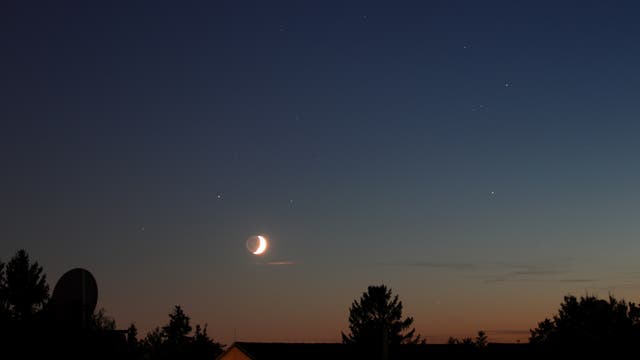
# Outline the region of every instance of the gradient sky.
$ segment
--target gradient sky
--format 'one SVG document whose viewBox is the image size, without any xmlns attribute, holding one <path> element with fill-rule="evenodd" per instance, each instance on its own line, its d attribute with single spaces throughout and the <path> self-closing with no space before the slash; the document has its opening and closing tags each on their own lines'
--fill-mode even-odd
<svg viewBox="0 0 640 360">
<path fill-rule="evenodd" d="M 5 261 L 23 247 L 44 267 L 51 285 L 68 269 L 80 266 L 91 270 L 99 282 L 100 303 L 122 328 L 135 321 L 142 333 L 165 322 L 173 304 L 181 304 L 196 323 L 209 323 L 209 334 L 219 341 L 336 341 L 347 327 L 348 307 L 370 284 L 385 283 L 399 294 L 418 331 L 433 343 L 487 329 L 491 341 L 526 339 L 530 328 L 556 311 L 564 295 L 591 293 L 640 301 L 640 160 L 640 51 L 637 1 L 574 1 L 269 1 L 137 2 L 3 1 L 0 7 L 0 165 L 0 258 Z M 261 233 L 271 238 L 269 253 L 259 259 L 247 253 L 245 239 Z"/>
</svg>

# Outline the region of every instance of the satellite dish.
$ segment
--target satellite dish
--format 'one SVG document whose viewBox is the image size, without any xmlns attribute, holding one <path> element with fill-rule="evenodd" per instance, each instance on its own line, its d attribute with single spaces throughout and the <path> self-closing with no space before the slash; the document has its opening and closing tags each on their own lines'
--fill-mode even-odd
<svg viewBox="0 0 640 360">
<path fill-rule="evenodd" d="M 94 311 L 97 304 L 98 292 L 96 280 L 90 272 L 81 268 L 76 268 L 66 272 L 58 281 L 54 289 L 50 304 L 54 321 L 60 325 L 65 327 L 77 329 L 89 329 Z"/>
</svg>

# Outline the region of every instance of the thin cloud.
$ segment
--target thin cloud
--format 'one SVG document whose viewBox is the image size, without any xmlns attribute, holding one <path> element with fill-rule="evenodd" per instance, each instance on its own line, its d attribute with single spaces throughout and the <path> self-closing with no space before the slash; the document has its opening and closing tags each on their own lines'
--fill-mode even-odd
<svg viewBox="0 0 640 360">
<path fill-rule="evenodd" d="M 612 292 L 619 289 L 630 289 L 635 290 L 640 289 L 640 283 L 635 282 L 637 283 L 620 283 L 608 285 L 597 286 L 593 286 L 589 287 L 589 289 L 596 290 Z"/>
<path fill-rule="evenodd" d="M 499 270 L 508 271 L 515 275 L 553 275 L 565 273 L 566 271 L 563 267 L 567 265 L 564 261 L 560 264 L 534 265 L 526 263 L 504 262 L 472 262 L 450 261 L 399 261 L 395 262 L 379 262 L 375 265 L 382 266 L 417 267 L 433 268 L 438 269 L 471 270 L 491 270 L 495 271 Z"/>
<path fill-rule="evenodd" d="M 541 276 L 552 275 L 560 275 L 565 274 L 568 272 L 566 270 L 554 269 L 544 269 L 539 268 L 535 269 L 531 269 L 514 271 L 510 273 L 510 275 L 515 276 L 538 276 L 543 275 Z"/>
<path fill-rule="evenodd" d="M 540 266 L 538 265 L 534 266 L 526 265 L 518 265 L 519 270 L 514 270 L 498 273 L 491 274 L 484 277 L 485 278 L 484 283 L 511 282 L 533 282 L 554 281 L 558 281 L 555 277 L 563 275 L 565 276 L 571 273 L 567 270 L 555 265 Z"/>
<path fill-rule="evenodd" d="M 589 278 L 581 279 L 560 279 L 538 278 L 492 278 L 484 280 L 484 284 L 491 284 L 503 282 L 524 282 L 551 283 L 555 282 L 566 283 L 589 283 L 601 281 L 598 279 L 587 279 Z"/>
<path fill-rule="evenodd" d="M 484 262 L 438 261 L 417 261 L 395 262 L 378 262 L 376 266 L 420 267 L 429 269 L 454 271 L 478 279 L 486 284 L 505 282 L 550 282 L 573 283 L 592 283 L 600 281 L 599 279 L 578 274 L 571 270 L 572 259 L 557 259 L 559 260 L 538 264 L 511 262 Z"/>
<path fill-rule="evenodd" d="M 296 263 L 292 261 L 272 261 L 274 262 L 270 262 L 264 263 L 264 265 L 273 266 L 283 266 L 296 265 Z"/>
<path fill-rule="evenodd" d="M 601 280 L 594 278 L 568 278 L 566 279 L 559 279 L 558 282 L 573 283 L 580 283 L 593 282 L 597 282 Z"/>
<path fill-rule="evenodd" d="M 496 277 L 485 279 L 483 283 L 487 284 L 505 282 L 544 282 L 551 283 L 555 282 L 568 283 L 586 283 L 597 282 L 601 280 L 594 278 L 559 278 L 539 277 L 510 277 L 506 276 L 504 277 Z"/>
<path fill-rule="evenodd" d="M 478 265 L 468 262 L 445 262 L 423 261 L 417 261 L 413 262 L 381 262 L 376 265 L 383 266 L 413 267 L 420 267 L 436 269 L 463 270 L 469 270 L 476 269 Z"/>
</svg>

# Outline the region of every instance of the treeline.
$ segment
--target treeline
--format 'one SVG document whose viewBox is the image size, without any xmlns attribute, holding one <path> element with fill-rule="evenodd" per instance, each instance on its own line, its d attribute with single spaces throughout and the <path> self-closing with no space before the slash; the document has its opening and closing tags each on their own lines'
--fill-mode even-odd
<svg viewBox="0 0 640 360">
<path fill-rule="evenodd" d="M 551 354 L 582 355 L 589 357 L 596 355 L 608 356 L 635 351 L 640 341 L 640 307 L 634 303 L 616 299 L 613 295 L 606 299 L 600 299 L 592 294 L 578 298 L 570 295 L 565 297 L 557 314 L 538 323 L 536 328 L 530 330 L 529 345 L 525 348 L 521 347 L 517 350 L 518 356 L 536 357 Z M 425 343 L 412 327 L 413 318 L 402 316 L 403 303 L 385 285 L 369 286 L 359 299 L 352 303 L 349 314 L 349 334 L 342 334 L 343 343 L 359 346 L 373 358 L 393 358 L 392 353 L 401 354 L 404 350 L 402 345 L 420 345 Z M 514 351 L 515 348 L 490 346 L 486 333 L 480 330 L 475 339 L 469 338 L 458 339 L 450 338 L 448 344 L 452 353 L 492 358 L 504 351 Z M 525 354 L 519 353 L 523 349 L 527 350 Z"/>
<path fill-rule="evenodd" d="M 90 328 L 81 333 L 76 333 L 71 329 L 61 329 L 51 322 L 49 311 L 50 289 L 43 268 L 36 261 L 32 261 L 25 250 L 20 250 L 6 263 L 0 261 L 0 359 L 8 353 L 18 358 L 48 354 L 57 350 L 57 354 L 71 354 L 88 358 L 112 358 L 113 356 L 135 360 L 190 359 L 214 359 L 223 351 L 223 345 L 210 338 L 207 333 L 207 324 L 192 326 L 190 318 L 179 305 L 174 306 L 166 325 L 151 330 L 143 339 L 138 339 L 138 332 L 135 324 L 131 324 L 125 331 L 116 330 L 116 320 L 106 314 L 105 308 L 98 309 L 93 313 L 90 323 Z"/>
<path fill-rule="evenodd" d="M 63 334 L 49 321 L 48 308 L 50 297 L 46 275 L 38 262 L 32 261 L 26 251 L 20 250 L 6 263 L 0 262 L 0 349 L 4 352 L 12 351 L 37 353 L 41 349 L 56 349 L 56 343 L 64 344 L 60 348 L 78 345 L 81 351 L 96 351 L 89 358 L 106 358 L 114 354 L 126 354 L 119 357 L 138 360 L 171 359 L 215 359 L 225 347 L 207 335 L 207 324 L 192 326 L 190 318 L 178 304 L 174 306 L 165 325 L 157 327 L 140 340 L 134 323 L 125 330 L 117 330 L 116 321 L 100 308 L 93 313 L 89 328 L 80 333 Z M 526 348 L 529 353 L 611 354 L 633 350 L 640 342 L 640 307 L 634 303 L 614 298 L 603 299 L 590 295 L 579 297 L 565 296 L 556 314 L 538 323 L 536 328 L 530 330 L 529 343 Z M 407 349 L 425 346 L 426 342 L 412 326 L 414 318 L 403 316 L 403 303 L 386 285 L 368 287 L 359 299 L 354 300 L 349 310 L 349 333 L 342 333 L 343 343 L 358 348 L 370 358 L 393 358 L 393 354 L 400 354 Z M 449 339 L 448 347 L 465 354 L 486 354 L 491 345 L 485 331 L 479 331 L 475 338 Z"/>
<path fill-rule="evenodd" d="M 137 331 L 133 323 L 127 331 L 127 344 L 129 345 L 131 358 L 136 359 L 215 359 L 218 355 L 222 353 L 224 345 L 214 341 L 207 335 L 207 325 L 202 326 L 196 325 L 194 330 L 190 323 L 190 319 L 179 305 L 175 305 L 173 310 L 169 315 L 169 321 L 165 326 L 157 327 L 148 333 L 146 337 L 139 341 L 137 338 Z"/>
</svg>

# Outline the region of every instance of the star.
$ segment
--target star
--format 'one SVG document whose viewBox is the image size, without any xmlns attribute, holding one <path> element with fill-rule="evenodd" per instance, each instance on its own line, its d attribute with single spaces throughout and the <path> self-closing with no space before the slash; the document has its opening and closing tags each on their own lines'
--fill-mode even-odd
<svg viewBox="0 0 640 360">
<path fill-rule="evenodd" d="M 511 87 L 511 83 L 509 81 L 505 81 L 504 85 L 506 88 Z"/>
<path fill-rule="evenodd" d="M 222 200 L 222 194 L 220 193 L 218 193 L 216 197 L 217 200 Z"/>
</svg>

